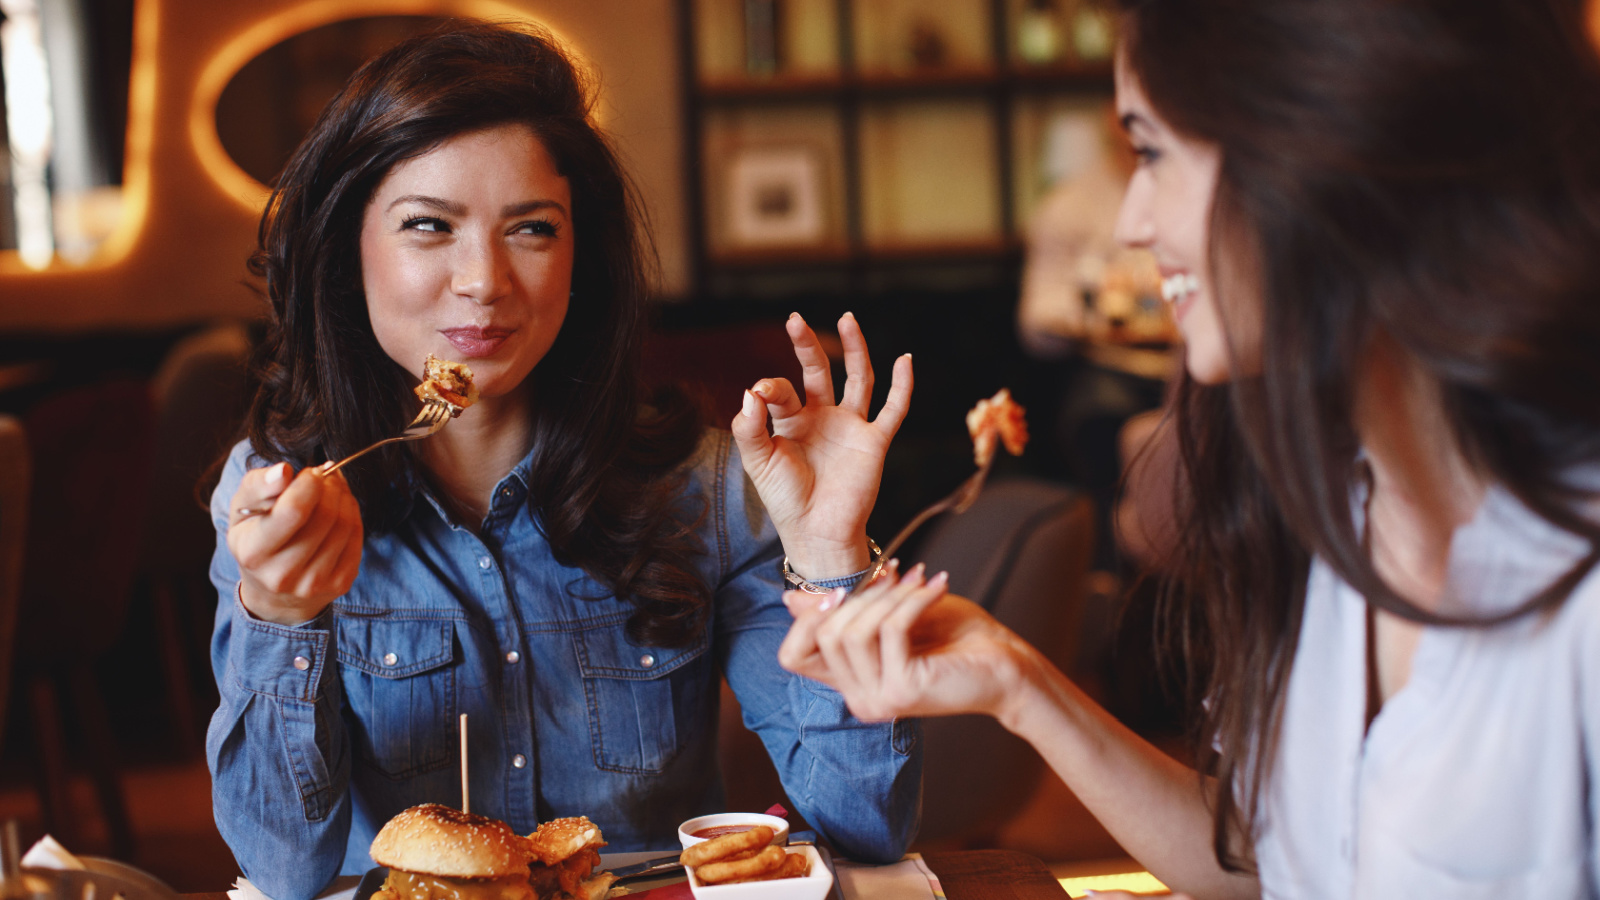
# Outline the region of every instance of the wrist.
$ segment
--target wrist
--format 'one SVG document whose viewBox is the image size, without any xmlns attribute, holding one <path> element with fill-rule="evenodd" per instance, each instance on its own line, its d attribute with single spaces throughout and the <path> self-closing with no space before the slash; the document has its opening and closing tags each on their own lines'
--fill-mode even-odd
<svg viewBox="0 0 1600 900">
<path fill-rule="evenodd" d="M 297 602 L 286 604 L 278 601 L 272 593 L 263 589 L 247 588 L 245 579 L 241 579 L 236 590 L 236 596 L 241 606 L 251 618 L 272 624 L 286 626 L 297 626 L 313 620 L 320 614 L 320 609 L 310 612 L 301 604 Z"/>
<path fill-rule="evenodd" d="M 1002 681 L 1004 688 L 1000 695 L 1000 706 L 993 713 L 995 719 L 1010 732 L 1027 739 L 1030 724 L 1041 721 L 1042 717 L 1035 714 L 1040 706 L 1049 702 L 1051 674 L 1062 677 L 1037 649 L 1023 641 L 1016 640 L 1006 655 L 1008 663 Z"/>
<path fill-rule="evenodd" d="M 870 540 L 863 533 L 853 540 L 844 542 L 807 541 L 784 544 L 786 557 L 793 572 L 805 580 L 815 582 L 849 577 L 863 572 L 873 565 L 875 557 Z"/>
</svg>

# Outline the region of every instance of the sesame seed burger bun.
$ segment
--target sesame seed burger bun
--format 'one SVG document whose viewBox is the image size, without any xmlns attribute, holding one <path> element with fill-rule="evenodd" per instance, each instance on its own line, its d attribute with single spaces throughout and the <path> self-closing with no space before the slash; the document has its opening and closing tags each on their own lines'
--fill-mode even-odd
<svg viewBox="0 0 1600 900">
<path fill-rule="evenodd" d="M 372 843 L 370 853 L 375 862 L 390 869 L 449 878 L 487 879 L 526 874 L 532 856 L 527 841 L 503 822 L 438 804 L 424 804 L 403 811 L 383 826 Z"/>
</svg>

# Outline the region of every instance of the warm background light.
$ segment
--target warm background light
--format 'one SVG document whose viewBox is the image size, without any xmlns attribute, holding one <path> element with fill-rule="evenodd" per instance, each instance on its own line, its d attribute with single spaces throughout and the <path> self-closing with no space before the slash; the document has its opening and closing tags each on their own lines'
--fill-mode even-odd
<svg viewBox="0 0 1600 900">
<path fill-rule="evenodd" d="M 124 328 L 157 329 L 223 317 L 259 315 L 262 301 L 249 285 L 244 263 L 253 249 L 263 188 L 229 159 L 216 134 L 214 106 L 229 78 L 254 55 L 295 31 L 348 18 L 384 15 L 453 15 L 537 21 L 564 39 L 600 73 L 602 115 L 631 170 L 653 222 L 666 292 L 680 291 L 687 278 L 678 81 L 672 0 L 594 0 L 576 4 L 559 0 L 254 0 L 248 3 L 219 3 L 214 0 L 136 0 L 122 196 L 87 195 L 62 208 L 82 230 L 114 228 L 83 264 L 71 264 L 55 255 L 41 271 L 26 266 L 18 252 L 0 252 L 0 331 L 61 332 Z"/>
</svg>

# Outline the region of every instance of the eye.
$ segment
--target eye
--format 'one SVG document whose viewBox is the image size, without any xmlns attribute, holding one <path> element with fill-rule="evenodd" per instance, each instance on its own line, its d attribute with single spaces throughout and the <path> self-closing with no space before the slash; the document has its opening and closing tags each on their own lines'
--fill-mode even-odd
<svg viewBox="0 0 1600 900">
<path fill-rule="evenodd" d="M 1132 145 L 1132 151 L 1137 159 L 1139 165 L 1143 166 L 1151 164 L 1155 162 L 1161 158 L 1161 152 L 1155 148 L 1147 145 L 1139 144 Z"/>
<path fill-rule="evenodd" d="M 407 230 L 431 233 L 448 233 L 450 229 L 448 224 L 442 220 L 435 217 L 419 216 L 405 219 L 401 225 L 401 230 Z"/>
<path fill-rule="evenodd" d="M 515 226 L 512 233 L 538 236 L 543 237 L 557 237 L 560 232 L 560 224 L 550 219 L 539 219 L 521 223 Z"/>
</svg>

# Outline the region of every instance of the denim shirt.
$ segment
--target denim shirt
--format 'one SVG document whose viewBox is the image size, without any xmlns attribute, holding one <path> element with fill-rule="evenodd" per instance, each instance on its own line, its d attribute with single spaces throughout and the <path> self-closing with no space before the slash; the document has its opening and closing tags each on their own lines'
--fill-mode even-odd
<svg viewBox="0 0 1600 900">
<path fill-rule="evenodd" d="M 252 459 L 247 442 L 234 447 L 210 506 L 219 539 L 210 574 L 220 597 L 212 644 L 212 664 L 222 700 L 206 737 L 216 822 L 247 878 L 276 900 L 309 899 L 337 874 L 359 874 L 373 866 L 367 851 L 378 828 L 402 809 L 422 802 L 461 803 L 457 716 L 469 714 L 470 808 L 527 833 L 549 818 L 586 814 L 601 827 L 612 851 L 673 848 L 678 823 L 723 807 L 717 755 L 719 675 L 725 675 L 740 701 L 745 724 L 760 736 L 800 814 L 847 856 L 877 863 L 899 858 L 914 835 L 920 813 L 921 767 L 918 725 L 911 721 L 868 725 L 851 717 L 837 692 L 781 669 L 776 653 L 792 619 L 781 602 L 780 543 L 726 432 L 709 432 L 691 461 L 688 491 L 705 499 L 698 573 L 715 589 L 712 611 L 701 634 L 681 648 L 635 646 L 624 633 L 633 605 L 613 598 L 585 573 L 556 562 L 527 502 L 530 455 L 497 485 L 479 536 L 455 523 L 418 479 L 409 513 L 394 532 L 366 536 L 360 574 L 349 591 L 313 621 L 289 628 L 257 620 L 237 600 L 238 566 L 227 549 L 228 503 Z"/>
</svg>

